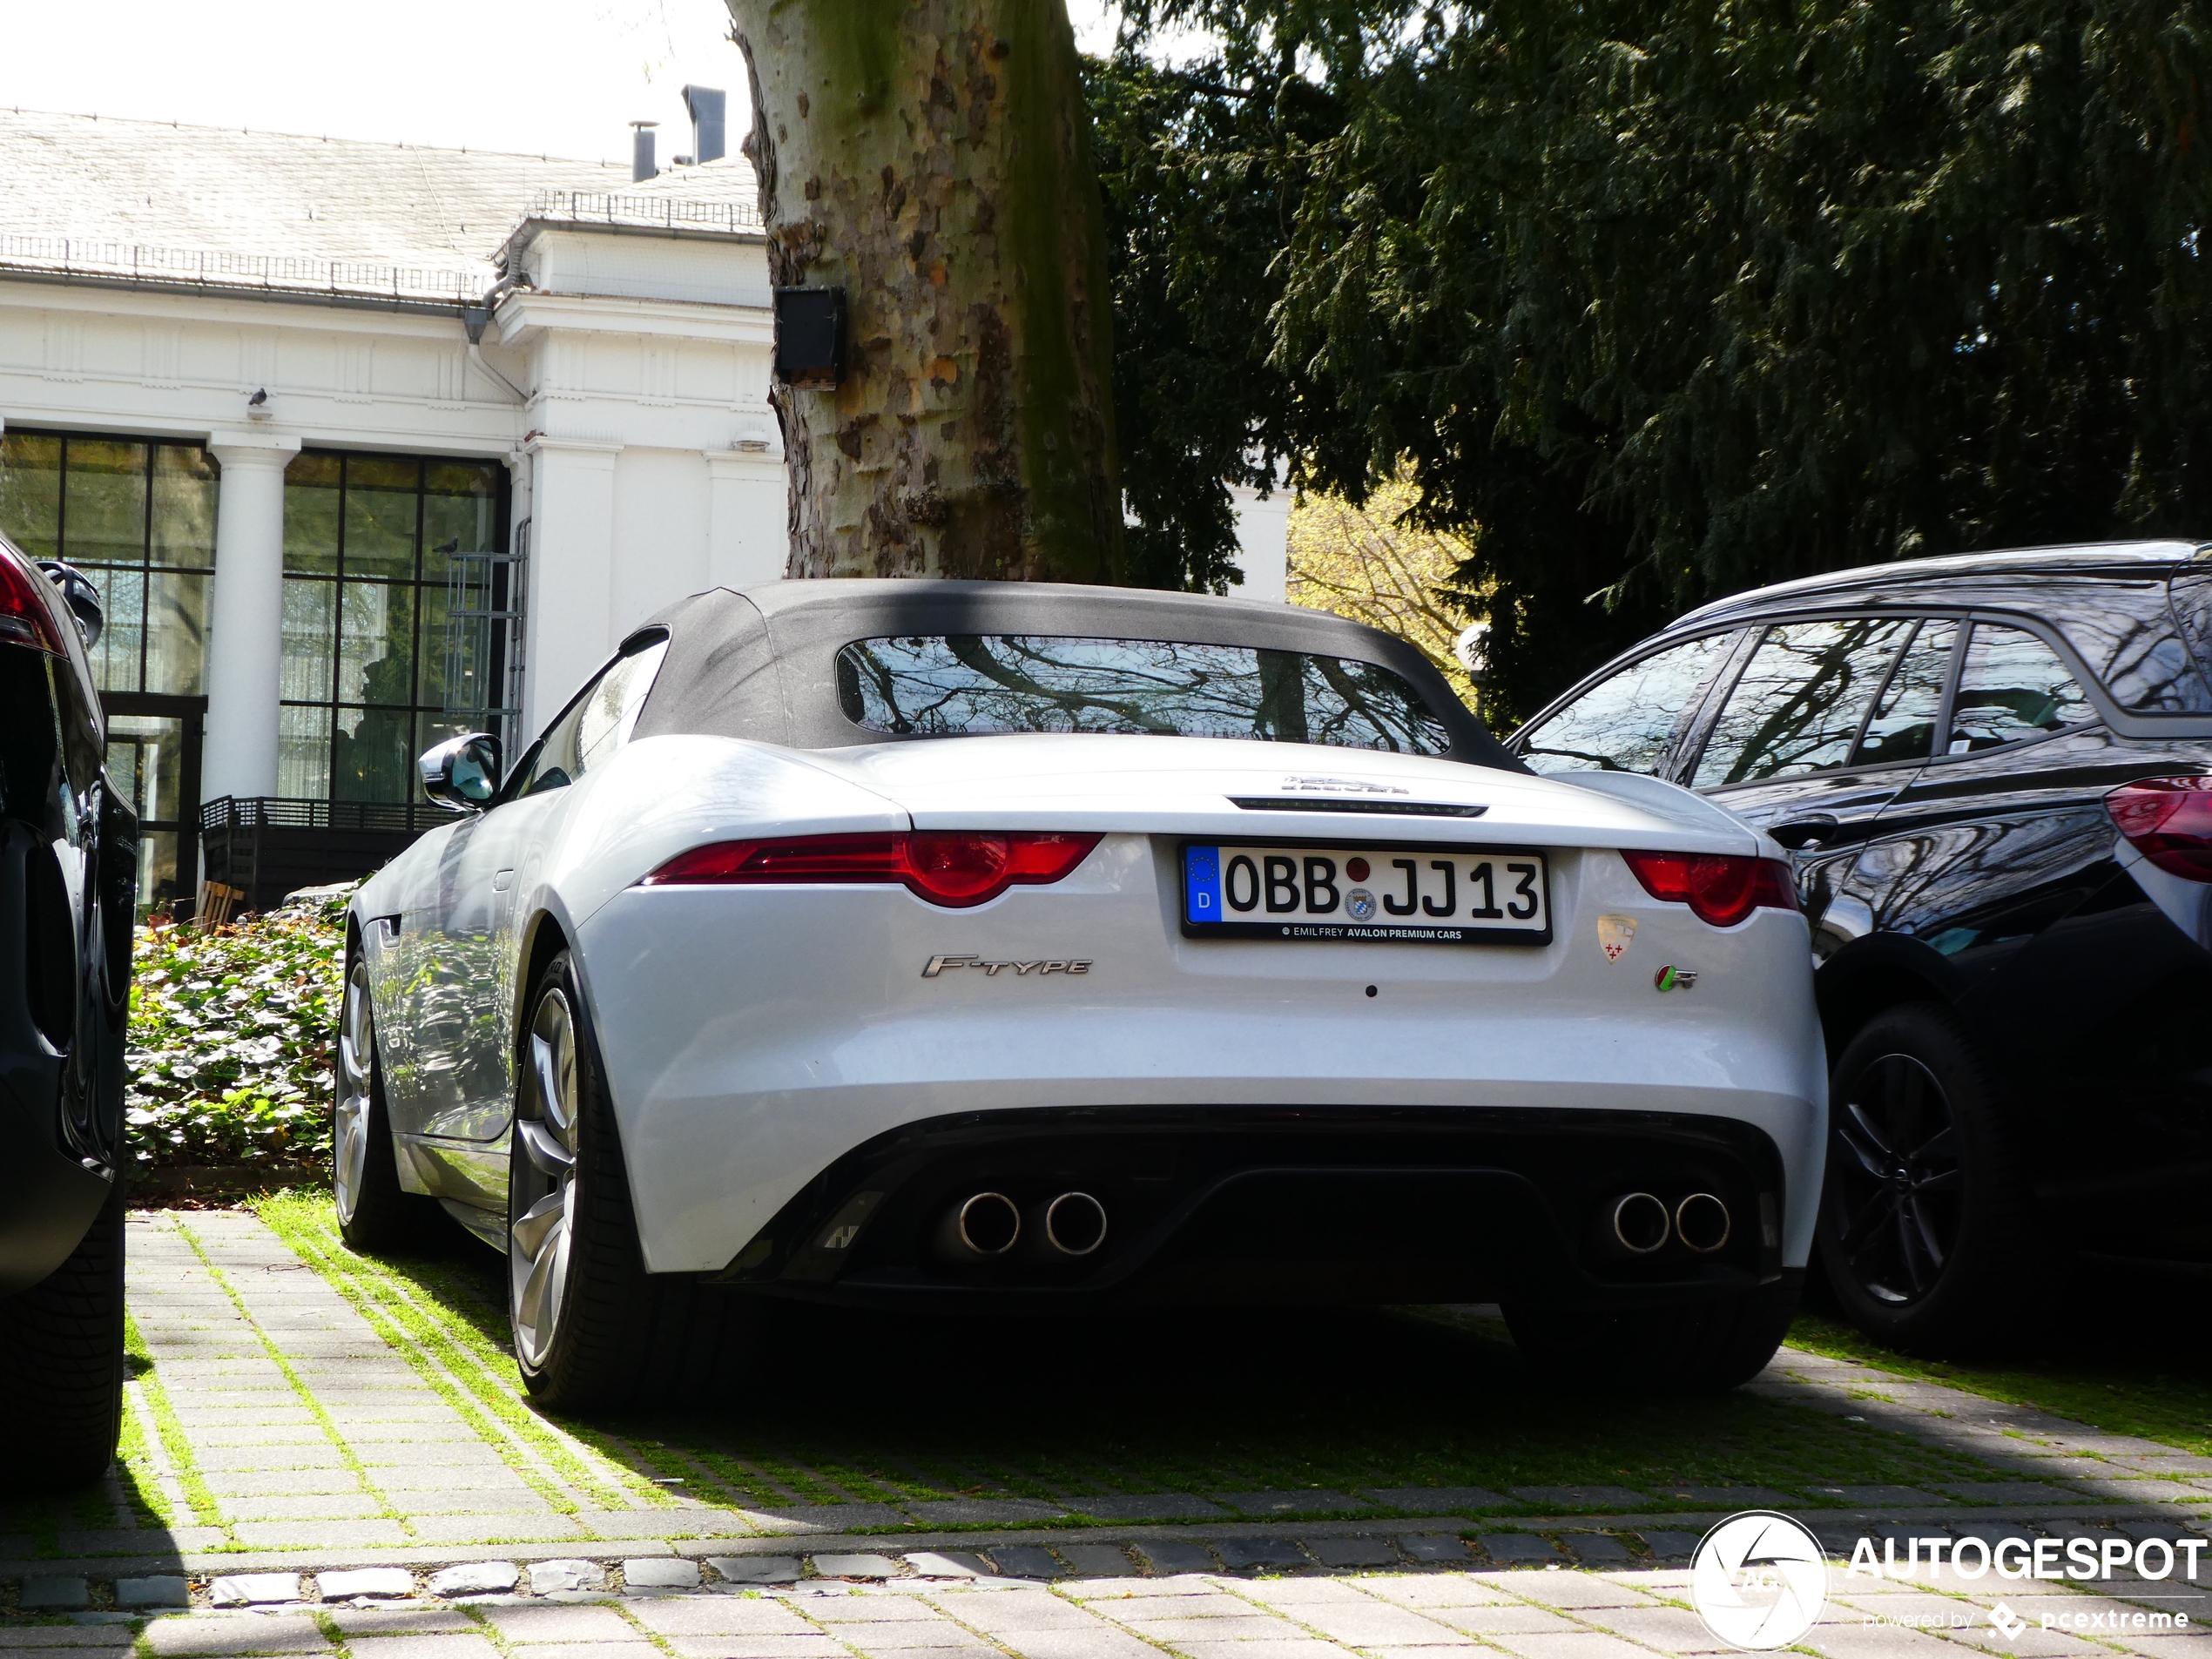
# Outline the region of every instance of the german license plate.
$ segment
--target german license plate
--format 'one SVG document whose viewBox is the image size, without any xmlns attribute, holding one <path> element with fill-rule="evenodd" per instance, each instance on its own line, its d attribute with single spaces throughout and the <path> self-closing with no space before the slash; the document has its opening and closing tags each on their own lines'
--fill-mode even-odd
<svg viewBox="0 0 2212 1659">
<path fill-rule="evenodd" d="M 1546 858 L 1540 853 L 1509 849 L 1406 846 L 1342 846 L 1285 844 L 1186 843 L 1183 848 L 1183 932 L 1190 937 L 1461 943 L 1548 944 L 1551 935 Z"/>
</svg>

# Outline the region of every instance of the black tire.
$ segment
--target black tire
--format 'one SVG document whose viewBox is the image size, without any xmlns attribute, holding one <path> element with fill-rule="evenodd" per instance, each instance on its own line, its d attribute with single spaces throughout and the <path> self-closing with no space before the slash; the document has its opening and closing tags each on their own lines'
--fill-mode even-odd
<svg viewBox="0 0 2212 1659">
<path fill-rule="evenodd" d="M 349 1247 L 368 1254 L 424 1249 L 436 1237 L 444 1218 L 435 1198 L 408 1191 L 400 1184 L 372 1007 L 368 1000 L 365 966 L 357 953 L 349 954 L 337 1042 L 334 1044 L 333 1186 L 341 1232 Z"/>
<path fill-rule="evenodd" d="M 1786 1334 L 1798 1303 L 1803 1275 L 1792 1271 L 1774 1283 L 1715 1299 L 1629 1311 L 1599 1312 L 1507 1305 L 1501 1310 L 1522 1357 L 1553 1386 L 1586 1393 L 1615 1393 L 1631 1389 L 1642 1394 L 1695 1395 L 1723 1393 L 1749 1381 L 1764 1369 Z"/>
<path fill-rule="evenodd" d="M 2017 1132 L 1991 1067 L 1951 1012 L 1921 1001 L 1885 1009 L 1855 1035 L 1839 1056 L 1831 1082 L 1827 1172 L 1817 1231 L 1817 1256 L 1844 1316 L 1875 1339 L 1901 1350 L 1929 1354 L 1965 1353 L 1999 1345 L 2026 1310 L 2044 1265 Z"/>
<path fill-rule="evenodd" d="M 516 1130 L 510 1139 L 509 1222 L 509 1309 L 518 1366 L 531 1396 L 550 1410 L 588 1412 L 663 1406 L 696 1398 L 732 1375 L 753 1322 L 750 1303 L 686 1278 L 644 1272 L 629 1182 L 599 1055 L 570 956 L 564 950 L 549 962 L 531 992 L 521 1039 Z"/>
<path fill-rule="evenodd" d="M 105 1202 L 74 1252 L 44 1281 L 0 1302 L 0 1486 L 26 1493 L 84 1485 L 99 1480 L 111 1462 L 119 1434 L 125 1367 L 125 1196 L 119 1173 Z"/>
</svg>

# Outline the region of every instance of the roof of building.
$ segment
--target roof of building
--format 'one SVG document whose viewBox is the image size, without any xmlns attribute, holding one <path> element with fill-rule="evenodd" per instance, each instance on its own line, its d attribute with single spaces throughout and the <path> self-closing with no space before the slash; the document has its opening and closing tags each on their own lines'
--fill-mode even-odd
<svg viewBox="0 0 2212 1659">
<path fill-rule="evenodd" d="M 496 256 L 525 217 L 617 219 L 645 226 L 680 218 L 735 226 L 751 204 L 752 172 L 741 159 L 677 171 L 634 186 L 624 165 L 76 115 L 0 110 L 0 266 L 18 270 L 272 290 L 319 291 L 450 301 L 477 299 L 496 279 Z M 590 216 L 573 212 L 575 203 L 599 204 Z M 565 200 L 571 212 L 542 211 Z"/>
</svg>

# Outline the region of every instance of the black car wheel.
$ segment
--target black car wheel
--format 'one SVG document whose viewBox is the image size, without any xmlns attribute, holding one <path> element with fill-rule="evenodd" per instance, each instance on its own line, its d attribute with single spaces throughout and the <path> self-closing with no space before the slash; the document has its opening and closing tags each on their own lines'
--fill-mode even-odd
<svg viewBox="0 0 2212 1659">
<path fill-rule="evenodd" d="M 2030 1262 L 2030 1204 L 1991 1071 L 1952 1015 L 1934 1005 L 1918 1002 L 1885 1010 L 1857 1033 L 1840 1057 L 1831 1081 L 1827 1171 L 1818 1232 L 1820 1258 L 1844 1313 L 1871 1336 L 1900 1348 L 1939 1353 L 1980 1346 L 1998 1335 L 2037 1277 Z"/>
<path fill-rule="evenodd" d="M 81 1485 L 99 1479 L 112 1460 L 119 1432 L 123 1399 L 125 1335 L 125 1198 L 119 1174 L 105 1203 L 72 1254 L 47 1279 L 12 1297 L 0 1299 L 0 1487 L 26 1492 Z"/>
<path fill-rule="evenodd" d="M 434 1198 L 407 1191 L 399 1181 L 365 963 L 357 954 L 348 961 L 336 1048 L 333 1107 L 333 1192 L 341 1231 L 349 1246 L 365 1252 L 403 1249 L 424 1244 L 441 1218 Z"/>
<path fill-rule="evenodd" d="M 692 1278 L 645 1273 L 620 1143 L 583 1002 L 568 952 L 550 961 L 533 991 L 518 1060 L 518 1102 L 509 1152 L 509 1245 L 510 1319 L 518 1367 L 533 1398 L 550 1408 L 577 1411 L 657 1405 L 694 1395 L 728 1372 L 745 1309 L 728 1293 L 701 1287 Z"/>
</svg>

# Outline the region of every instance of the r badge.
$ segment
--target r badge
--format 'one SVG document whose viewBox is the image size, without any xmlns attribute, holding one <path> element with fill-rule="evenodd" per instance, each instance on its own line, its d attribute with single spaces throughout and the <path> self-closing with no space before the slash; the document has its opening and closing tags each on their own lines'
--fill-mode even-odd
<svg viewBox="0 0 2212 1659">
<path fill-rule="evenodd" d="M 1662 993 L 1677 989 L 1687 990 L 1694 987 L 1699 976 L 1696 970 L 1669 965 L 1659 970 L 1654 976 L 1655 988 Z"/>
<path fill-rule="evenodd" d="M 1637 924 L 1634 919 L 1617 915 L 1601 915 L 1597 921 L 1598 940 L 1608 961 L 1618 961 L 1628 950 L 1635 934 Z"/>
</svg>

